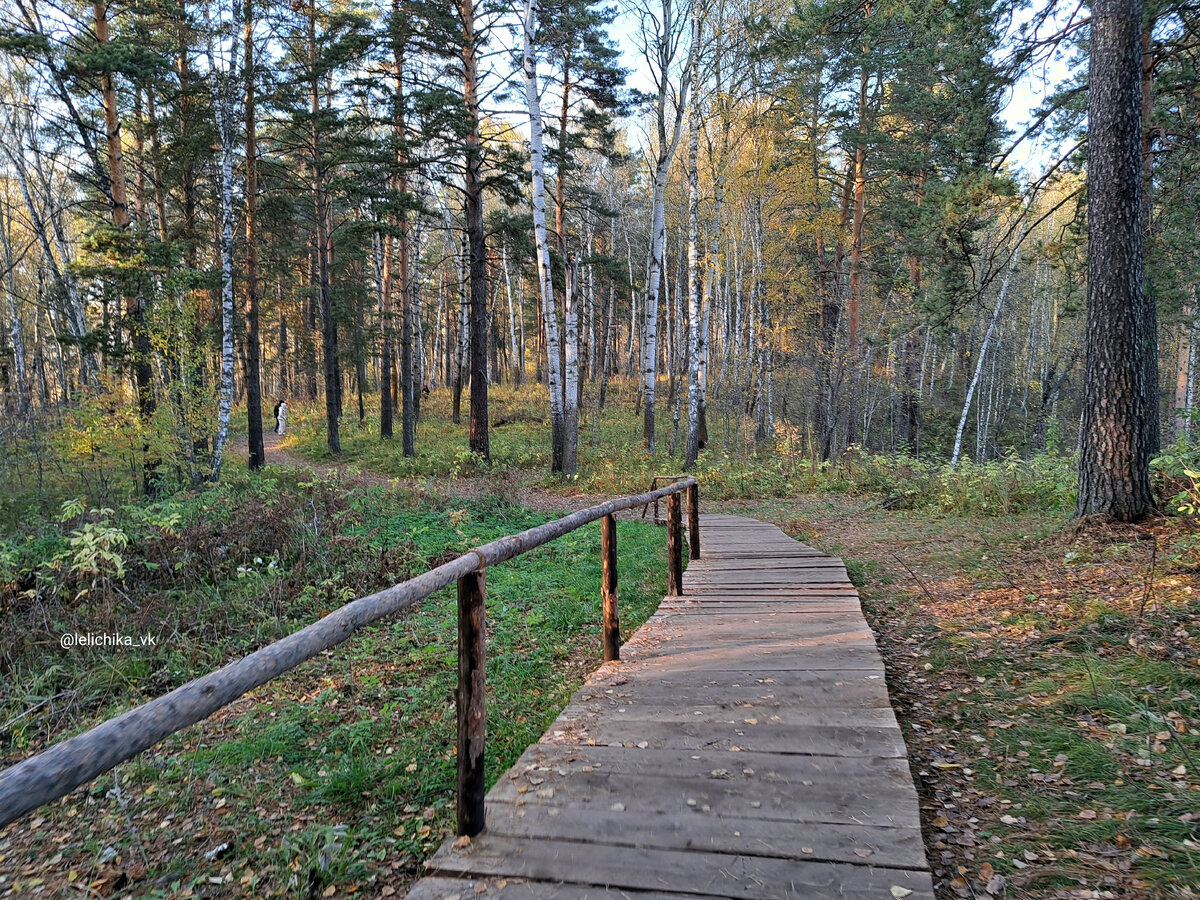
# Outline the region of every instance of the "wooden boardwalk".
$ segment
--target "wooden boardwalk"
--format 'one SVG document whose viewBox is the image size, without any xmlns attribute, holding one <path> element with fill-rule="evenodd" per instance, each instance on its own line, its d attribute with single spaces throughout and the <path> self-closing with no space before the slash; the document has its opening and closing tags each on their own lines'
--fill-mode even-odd
<svg viewBox="0 0 1200 900">
<path fill-rule="evenodd" d="M 499 780 L 487 797 L 487 830 L 473 840 L 447 841 L 429 863 L 430 876 L 412 887 L 410 900 L 635 897 L 644 900 L 681 900 L 685 897 L 931 899 L 933 895 L 905 747 L 888 699 L 881 660 L 842 562 L 794 541 L 774 526 L 735 516 L 711 515 L 701 517 L 702 556 L 685 571 L 684 598 L 669 598 L 622 650 L 622 662 L 605 664 L 588 680 L 554 724 Z"/>
</svg>

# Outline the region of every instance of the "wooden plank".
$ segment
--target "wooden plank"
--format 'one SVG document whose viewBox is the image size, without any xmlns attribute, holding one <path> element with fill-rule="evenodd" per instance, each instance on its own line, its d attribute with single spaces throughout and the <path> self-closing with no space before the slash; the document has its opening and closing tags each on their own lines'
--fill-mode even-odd
<svg viewBox="0 0 1200 900">
<path fill-rule="evenodd" d="M 800 616 L 812 614 L 835 613 L 857 614 L 862 610 L 858 600 L 825 599 L 788 603 L 785 609 L 778 609 L 785 603 L 768 601 L 763 598 L 746 598 L 741 600 L 730 598 L 709 599 L 699 596 L 688 600 L 662 604 L 661 610 L 683 612 L 692 615 L 724 615 L 744 611 L 749 614 L 768 612 Z"/>
<path fill-rule="evenodd" d="M 514 877 L 563 881 L 565 872 L 571 882 L 647 891 L 662 891 L 741 900 L 844 900 L 849 896 L 861 900 L 891 900 L 893 885 L 906 889 L 909 900 L 933 900 L 931 877 L 926 872 L 882 867 L 774 859 L 759 856 L 618 847 L 576 841 L 519 839 L 484 833 L 461 851 L 446 844 L 429 863 L 430 870 L 442 874 Z"/>
<path fill-rule="evenodd" d="M 598 745 L 622 746 L 630 748 L 708 750 L 744 750 L 791 754 L 894 757 L 901 758 L 907 755 L 899 729 L 879 726 L 808 726 L 750 730 L 689 723 L 674 726 L 645 720 L 621 723 L 606 722 L 593 728 L 579 722 L 555 723 L 548 740 L 575 744 L 593 741 Z"/>
<path fill-rule="evenodd" d="M 713 702 L 722 702 L 733 708 L 760 700 L 803 705 L 810 708 L 834 706 L 843 708 L 890 706 L 883 676 L 873 674 L 802 671 L 775 672 L 771 678 L 730 672 L 715 672 L 705 679 L 627 677 L 618 670 L 609 669 L 601 677 L 592 679 L 574 695 L 572 703 L 607 703 L 619 706 L 628 702 L 655 703 L 662 705 Z"/>
<path fill-rule="evenodd" d="M 678 648 L 672 653 L 664 653 L 661 648 L 654 650 L 652 656 L 640 643 L 635 647 L 627 644 L 623 649 L 623 658 L 629 661 L 645 661 L 648 672 L 656 671 L 676 675 L 683 673 L 697 673 L 744 672 L 749 668 L 761 674 L 772 675 L 781 671 L 819 671 L 844 673 L 861 672 L 884 674 L 883 664 L 867 645 L 824 648 L 823 652 L 806 653 L 803 659 L 797 658 L 792 651 L 778 655 L 768 650 L 758 650 L 752 645 L 739 648 L 721 648 L 720 652 L 707 653 L 704 649 Z M 670 666 L 666 665 L 666 656 L 670 656 Z"/>
<path fill-rule="evenodd" d="M 620 807 L 628 816 L 669 814 L 720 819 L 727 816 L 797 822 L 919 827 L 915 793 L 905 759 L 869 757 L 793 756 L 772 753 L 695 751 L 672 749 L 627 750 L 611 747 L 558 747 L 541 743 L 532 747 L 494 787 L 489 799 L 524 806 L 577 807 L 589 803 L 588 810 Z"/>
<path fill-rule="evenodd" d="M 643 892 L 589 885 L 520 881 L 515 879 L 495 878 L 464 879 L 459 878 L 429 877 L 419 882 L 405 895 L 407 900 L 473 900 L 477 898 L 501 898 L 505 900 L 621 900 L 626 897 L 635 900 L 690 900 L 696 895 L 658 892 Z"/>
<path fill-rule="evenodd" d="M 918 869 L 925 865 L 925 851 L 920 828 L 912 826 L 876 826 L 819 822 L 803 822 L 723 816 L 678 816 L 670 814 L 637 814 L 605 808 L 589 809 L 586 816 L 566 814 L 562 808 L 531 804 L 522 806 L 498 801 L 488 801 L 488 833 L 516 837 L 588 841 L 617 846 L 649 846 L 665 849 L 741 854 L 784 859 L 815 860 Z"/>
</svg>

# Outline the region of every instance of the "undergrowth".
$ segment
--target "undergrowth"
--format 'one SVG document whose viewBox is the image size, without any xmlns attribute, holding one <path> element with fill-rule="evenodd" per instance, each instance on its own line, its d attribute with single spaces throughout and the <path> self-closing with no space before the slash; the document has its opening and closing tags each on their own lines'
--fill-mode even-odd
<svg viewBox="0 0 1200 900">
<path fill-rule="evenodd" d="M 454 791 L 455 596 L 451 588 L 429 598 L 408 615 L 374 624 L 346 643 L 0 833 L 0 896 L 71 894 L 75 883 L 103 895 L 150 897 L 231 896 L 315 896 L 327 890 L 349 894 L 371 883 L 403 883 L 451 829 Z M 288 633 L 361 594 L 409 577 L 467 549 L 547 520 L 499 496 L 441 502 L 420 493 L 350 486 L 338 479 L 271 470 L 193 494 L 105 509 L 69 502 L 54 518 L 27 524 L 0 544 L 4 614 L 0 619 L 0 763 L 6 764 Z M 583 529 L 487 573 L 489 636 L 489 779 L 495 779 L 543 731 L 587 673 L 600 663 L 599 525 Z M 621 624 L 630 631 L 643 621 L 661 597 L 665 568 L 665 534 L 651 525 L 621 521 Z M 153 634 L 155 646 L 61 648 L 62 633 Z"/>
<path fill-rule="evenodd" d="M 755 499 L 813 493 L 836 493 L 874 497 L 891 508 L 997 516 L 1031 510 L 1064 511 L 1073 507 L 1076 478 L 1074 458 L 1068 455 L 1042 454 L 1027 460 L 1014 454 L 978 465 L 965 459 L 952 469 L 943 461 L 850 450 L 835 463 L 813 460 L 797 427 L 780 421 L 768 441 L 747 440 L 754 430 L 718 417 L 709 426 L 710 441 L 691 472 L 699 478 L 704 497 L 710 500 Z M 651 457 L 642 442 L 642 423 L 630 398 L 614 396 L 604 410 L 584 409 L 580 423 L 579 478 L 566 482 L 550 475 L 550 427 L 542 391 L 495 386 L 490 390 L 492 467 L 486 467 L 468 448 L 466 423 L 451 423 L 449 391 L 437 390 L 423 400 L 414 458 L 403 457 L 399 442 L 379 439 L 377 417 L 370 409 L 364 423 L 346 422 L 341 429 L 342 459 L 389 476 L 415 478 L 484 476 L 490 471 L 520 471 L 540 488 L 562 491 L 582 491 L 600 497 L 644 492 L 655 475 L 674 474 L 682 468 L 682 437 L 673 440 L 669 421 L 661 431 L 658 456 Z M 288 448 L 314 461 L 329 461 L 322 408 L 297 405 L 289 420 Z"/>
</svg>

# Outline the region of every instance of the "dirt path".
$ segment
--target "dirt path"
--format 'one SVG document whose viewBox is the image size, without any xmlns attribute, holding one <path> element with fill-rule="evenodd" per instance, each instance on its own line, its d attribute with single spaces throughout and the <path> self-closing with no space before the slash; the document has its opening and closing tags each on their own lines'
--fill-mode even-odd
<svg viewBox="0 0 1200 900">
<path fill-rule="evenodd" d="M 565 495 L 550 492 L 530 484 L 526 473 L 501 471 L 464 478 L 444 476 L 413 478 L 392 477 L 353 465 L 312 462 L 290 451 L 287 435 L 281 436 L 267 430 L 264 434 L 264 447 L 267 464 L 285 468 L 307 469 L 325 478 L 340 472 L 351 485 L 407 490 L 447 499 L 475 500 L 486 496 L 503 495 L 513 503 L 538 512 L 550 513 L 579 510 L 602 502 L 610 498 L 581 493 Z M 640 519 L 640 510 L 618 513 L 619 518 Z"/>
</svg>

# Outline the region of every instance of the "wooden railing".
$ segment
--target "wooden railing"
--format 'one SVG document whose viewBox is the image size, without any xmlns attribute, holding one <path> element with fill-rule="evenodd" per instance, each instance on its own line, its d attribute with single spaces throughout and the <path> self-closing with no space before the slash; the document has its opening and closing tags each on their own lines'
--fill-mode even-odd
<svg viewBox="0 0 1200 900">
<path fill-rule="evenodd" d="M 698 487 L 695 478 L 688 477 L 642 495 L 618 498 L 476 548 L 417 577 L 349 603 L 303 629 L 0 772 L 0 827 L 62 796 L 171 735 L 206 718 L 247 693 L 343 641 L 368 624 L 401 611 L 457 580 L 458 594 L 459 675 L 457 697 L 458 723 L 457 833 L 475 836 L 484 826 L 486 712 L 485 705 L 486 639 L 485 595 L 486 569 L 543 545 L 596 520 L 601 520 L 603 639 L 605 661 L 619 659 L 619 628 L 615 513 L 666 499 L 668 508 L 668 597 L 682 594 L 680 493 L 688 492 L 690 558 L 699 558 Z"/>
</svg>

